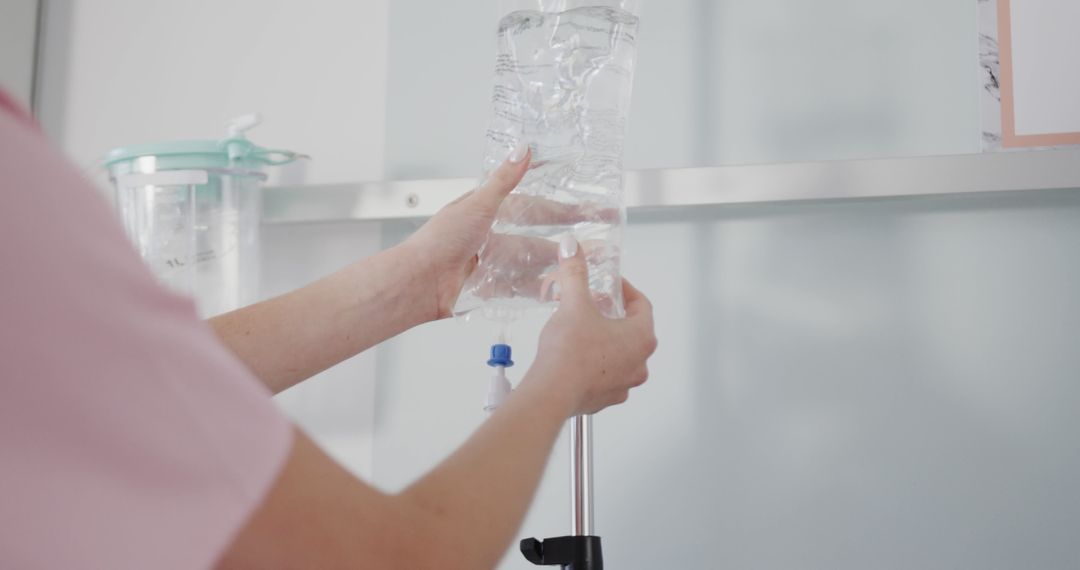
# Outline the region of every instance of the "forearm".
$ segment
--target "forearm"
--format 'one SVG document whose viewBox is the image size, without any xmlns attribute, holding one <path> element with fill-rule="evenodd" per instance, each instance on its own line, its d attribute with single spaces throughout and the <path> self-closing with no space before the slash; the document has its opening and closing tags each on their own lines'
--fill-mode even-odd
<svg viewBox="0 0 1080 570">
<path fill-rule="evenodd" d="M 435 318 L 438 312 L 430 281 L 417 257 L 405 246 L 398 246 L 353 264 L 338 272 L 301 289 L 212 319 L 208 321 L 223 342 L 275 393 L 283 390 L 412 327 Z"/>
<path fill-rule="evenodd" d="M 528 377 L 501 408 L 460 448 L 434 470 L 402 493 L 398 499 L 417 509 L 425 526 L 439 544 L 431 550 L 456 558 L 442 561 L 445 568 L 494 568 L 507 547 L 513 541 L 535 493 L 555 441 L 566 418 L 573 408 L 565 394 L 553 393 L 545 387 L 552 383 Z"/>
</svg>

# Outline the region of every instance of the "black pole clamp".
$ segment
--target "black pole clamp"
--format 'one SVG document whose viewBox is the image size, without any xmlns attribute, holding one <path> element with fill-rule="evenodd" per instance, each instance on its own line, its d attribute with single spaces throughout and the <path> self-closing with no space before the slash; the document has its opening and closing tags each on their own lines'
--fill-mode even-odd
<svg viewBox="0 0 1080 570">
<path fill-rule="evenodd" d="M 520 550 L 526 559 L 536 565 L 562 566 L 564 570 L 603 570 L 603 560 L 600 536 L 568 536 L 566 537 L 551 538 L 541 541 L 534 538 L 523 539 L 520 543 Z"/>
</svg>

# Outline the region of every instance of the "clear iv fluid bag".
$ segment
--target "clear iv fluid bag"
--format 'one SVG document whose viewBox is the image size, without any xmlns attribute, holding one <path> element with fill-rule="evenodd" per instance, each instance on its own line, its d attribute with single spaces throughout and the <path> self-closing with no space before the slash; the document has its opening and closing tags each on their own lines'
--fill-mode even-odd
<svg viewBox="0 0 1080 570">
<path fill-rule="evenodd" d="M 481 309 L 487 318 L 508 322 L 525 309 L 551 304 L 560 240 L 569 234 L 578 241 L 588 260 L 590 286 L 601 311 L 612 319 L 623 315 L 620 257 L 625 211 L 623 196 L 623 151 L 636 56 L 638 21 L 636 2 L 592 0 L 570 1 L 503 2 L 514 7 L 499 23 L 492 120 L 487 135 L 483 168 L 484 178 L 500 166 L 520 140 L 532 145 L 531 170 L 501 209 L 479 256 L 479 264 L 466 282 L 454 312 L 460 315 Z"/>
</svg>

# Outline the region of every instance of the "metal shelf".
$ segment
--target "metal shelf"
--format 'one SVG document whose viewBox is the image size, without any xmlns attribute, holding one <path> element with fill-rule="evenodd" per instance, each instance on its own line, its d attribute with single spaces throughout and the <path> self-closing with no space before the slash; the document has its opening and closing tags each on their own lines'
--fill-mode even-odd
<svg viewBox="0 0 1080 570">
<path fill-rule="evenodd" d="M 672 209 L 732 204 L 786 202 L 1042 190 L 1080 188 L 1080 149 L 1038 151 L 949 156 L 636 171 L 626 173 L 626 201 L 629 209 Z M 428 217 L 477 184 L 475 179 L 441 179 L 269 188 L 265 191 L 264 222 L 269 223 L 393 220 Z"/>
</svg>

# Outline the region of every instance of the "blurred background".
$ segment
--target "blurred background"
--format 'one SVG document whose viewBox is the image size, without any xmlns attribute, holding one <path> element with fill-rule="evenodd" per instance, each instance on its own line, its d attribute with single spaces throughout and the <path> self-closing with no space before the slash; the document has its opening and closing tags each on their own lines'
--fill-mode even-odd
<svg viewBox="0 0 1080 570">
<path fill-rule="evenodd" d="M 624 273 L 654 299 L 660 343 L 651 381 L 624 406 L 596 418 L 596 517 L 610 568 L 1076 568 L 1080 563 L 1075 537 L 1080 535 L 1080 350 L 1080 193 L 1061 189 L 954 196 L 675 208 L 632 213 L 624 250 Z M 0 11 L 0 82 L 33 109 L 49 136 L 90 178 L 107 185 L 100 158 L 113 147 L 151 141 L 220 137 L 229 118 L 257 110 L 266 120 L 251 136 L 267 147 L 296 149 L 314 158 L 276 170 L 270 184 L 296 186 L 370 181 L 472 177 L 479 173 L 491 94 L 498 2 L 275 0 L 5 0 Z M 645 3 L 625 166 L 634 170 L 975 154 L 981 152 L 977 5 L 984 0 L 665 0 Z M 483 421 L 488 332 L 476 324 L 449 321 L 421 327 L 280 396 L 279 404 L 347 467 L 385 489 L 397 490 L 433 466 Z M 267 224 L 263 229 L 261 295 L 284 292 L 405 238 L 415 221 Z M 521 536 L 558 536 L 569 530 L 565 442 L 560 443 Z M 515 326 L 516 379 L 531 361 L 541 317 Z M 529 567 L 511 552 L 501 568 Z"/>
</svg>

